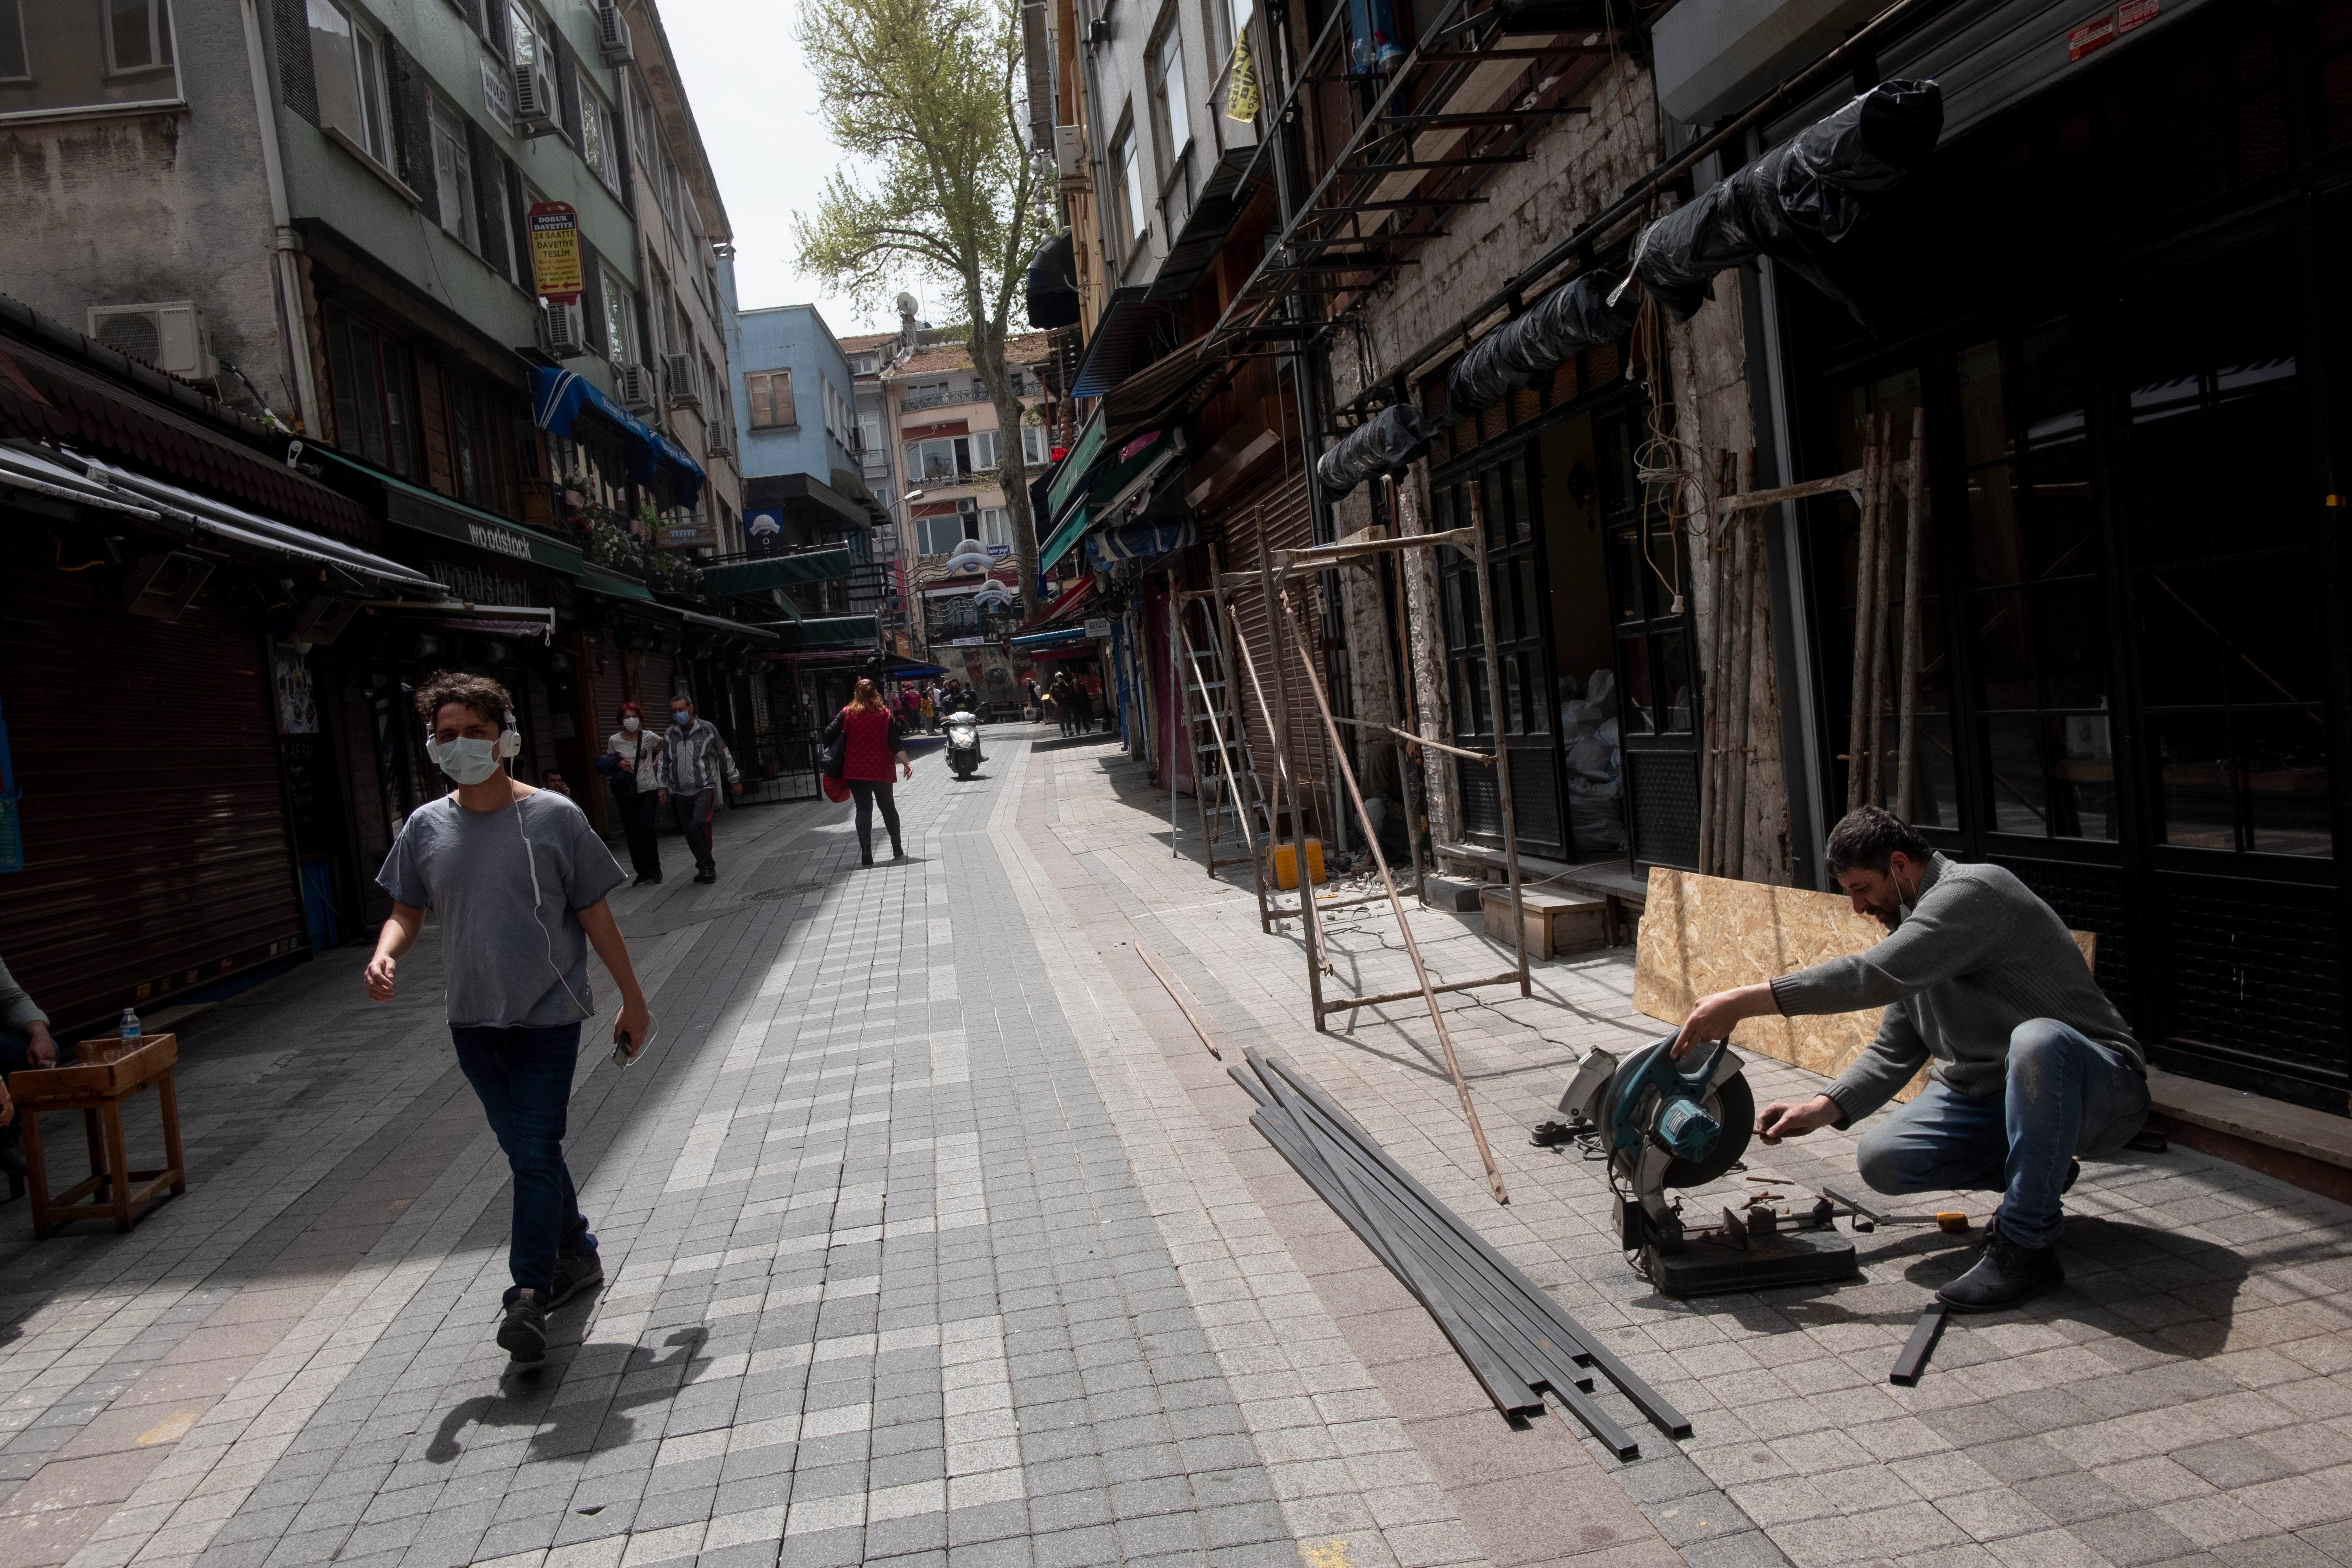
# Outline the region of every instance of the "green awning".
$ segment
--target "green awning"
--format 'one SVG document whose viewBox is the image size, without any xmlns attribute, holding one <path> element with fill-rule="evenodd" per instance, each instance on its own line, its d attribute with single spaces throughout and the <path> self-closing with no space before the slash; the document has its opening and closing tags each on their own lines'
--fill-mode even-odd
<svg viewBox="0 0 2352 1568">
<path fill-rule="evenodd" d="M 772 623 L 768 628 L 777 634 L 780 650 L 839 647 L 858 648 L 877 645 L 880 633 L 878 616 L 869 615 L 803 619 L 797 622 Z"/>
<path fill-rule="evenodd" d="M 587 563 L 583 550 L 563 541 L 399 479 L 322 446 L 306 447 L 306 455 L 332 459 L 383 486 L 386 521 L 468 544 L 481 550 L 534 563 L 576 577 L 586 577 Z"/>
<path fill-rule="evenodd" d="M 1055 531 L 1040 551 L 1039 570 L 1041 574 L 1051 570 L 1064 554 L 1073 548 L 1088 530 L 1092 510 L 1082 500 Z"/>
<path fill-rule="evenodd" d="M 731 562 L 703 568 L 702 591 L 712 595 L 754 594 L 789 585 L 845 580 L 853 574 L 858 563 L 847 545 L 837 545 L 759 560 Z"/>
<path fill-rule="evenodd" d="M 589 562 L 584 568 L 585 584 L 590 590 L 614 598 L 650 601 L 653 597 L 651 590 L 645 583 L 634 577 Z"/>
<path fill-rule="evenodd" d="M 1059 518 L 1076 496 L 1101 455 L 1105 440 L 1105 424 L 1099 408 L 1079 433 L 1075 445 L 1061 462 L 1047 493 L 1049 516 Z"/>
</svg>

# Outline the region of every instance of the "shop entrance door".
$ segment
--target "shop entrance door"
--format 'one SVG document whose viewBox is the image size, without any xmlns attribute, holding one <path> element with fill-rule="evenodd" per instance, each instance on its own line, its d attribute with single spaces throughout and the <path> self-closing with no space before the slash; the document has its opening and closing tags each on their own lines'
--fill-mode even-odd
<svg viewBox="0 0 2352 1568">
<path fill-rule="evenodd" d="M 1497 657 L 1503 671 L 1503 736 L 1510 765 L 1519 848 L 1526 854 L 1568 861 L 1578 858 L 1567 819 L 1559 750 L 1553 731 L 1558 707 L 1549 643 L 1549 607 L 1533 446 L 1527 446 L 1436 489 L 1437 528 L 1446 530 L 1472 526 L 1468 485 L 1476 484 L 1484 517 Z M 1440 569 L 1454 742 L 1467 749 L 1491 750 L 1496 734 L 1473 557 L 1452 548 L 1440 548 Z M 1503 842 L 1499 787 L 1491 766 L 1459 758 L 1457 769 L 1465 835 L 1473 843 L 1497 847 Z"/>
<path fill-rule="evenodd" d="M 1633 403 L 1594 416 L 1595 473 L 1609 566 L 1609 596 L 1615 639 L 1624 801 L 1632 864 L 1637 869 L 1652 865 L 1696 868 L 1699 837 L 1698 701 L 1689 605 L 1690 553 L 1664 503 L 1653 504 L 1636 474 L 1635 456 L 1643 409 Z"/>
</svg>

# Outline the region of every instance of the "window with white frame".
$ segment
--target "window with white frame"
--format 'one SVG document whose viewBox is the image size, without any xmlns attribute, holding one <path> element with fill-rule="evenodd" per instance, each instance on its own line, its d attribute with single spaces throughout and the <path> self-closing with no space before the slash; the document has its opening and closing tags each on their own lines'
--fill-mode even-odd
<svg viewBox="0 0 2352 1568">
<path fill-rule="evenodd" d="M 310 46 L 320 121 L 341 134 L 381 166 L 390 169 L 392 160 L 380 39 L 376 34 L 334 0 L 308 0 Z"/>
<path fill-rule="evenodd" d="M 1114 236 L 1118 241 L 1122 260 L 1145 233 L 1150 208 L 1144 191 L 1141 167 L 1133 121 L 1130 117 L 1122 126 L 1112 143 L 1110 155 L 1113 197 Z"/>
<path fill-rule="evenodd" d="M 1182 56 L 1182 37 L 1177 11 L 1172 5 L 1150 50 L 1149 64 L 1153 118 L 1160 143 L 1160 175 L 1164 185 L 1189 148 L 1191 133 Z"/>
<path fill-rule="evenodd" d="M 633 301 L 626 287 L 610 275 L 602 276 L 607 356 L 615 366 L 636 363 Z"/>
<path fill-rule="evenodd" d="M 860 414 L 859 422 L 862 452 L 879 455 L 883 448 L 883 420 L 878 411 Z"/>
<path fill-rule="evenodd" d="M 968 538 L 966 525 L 968 514 L 959 511 L 918 517 L 913 520 L 919 553 L 925 555 L 945 555 L 952 552 Z"/>
<path fill-rule="evenodd" d="M 1024 466 L 1033 471 L 1045 466 L 1050 460 L 1050 435 L 1043 426 L 1024 426 L 1022 431 L 1023 449 Z"/>
<path fill-rule="evenodd" d="M 464 120 L 436 98 L 430 101 L 429 113 L 440 226 L 478 253 L 481 247 L 472 163 Z"/>
<path fill-rule="evenodd" d="M 983 508 L 979 514 L 979 539 L 984 545 L 1010 547 L 1012 542 L 1010 513 L 1008 508 Z"/>
<path fill-rule="evenodd" d="M 621 164 L 618 127 L 613 110 L 583 81 L 581 85 L 581 150 L 583 160 L 616 195 L 620 190 Z"/>
<path fill-rule="evenodd" d="M 0 119 L 13 114 L 173 102 L 180 98 L 173 20 L 166 0 L 0 0 Z"/>
<path fill-rule="evenodd" d="M 993 430 L 975 432 L 971 437 L 972 458 L 975 468 L 982 470 L 997 468 L 1002 461 L 1002 444 L 1000 432 Z"/>
<path fill-rule="evenodd" d="M 969 476 L 972 470 L 969 440 L 956 437 L 935 437 L 906 444 L 907 475 L 909 482 L 953 482 Z"/>
<path fill-rule="evenodd" d="M 550 41 L 551 31 L 549 24 L 528 5 L 515 0 L 509 7 L 510 47 L 509 58 L 515 66 L 535 66 L 543 70 L 551 83 L 556 76 L 556 56 Z M 560 91 L 551 95 L 548 108 L 559 128 L 569 131 L 562 123 L 562 105 Z"/>
<path fill-rule="evenodd" d="M 653 110 L 647 94 L 639 88 L 635 79 L 631 79 L 629 97 L 631 123 L 635 152 L 642 165 L 650 168 L 654 166 L 657 136 Z"/>
</svg>

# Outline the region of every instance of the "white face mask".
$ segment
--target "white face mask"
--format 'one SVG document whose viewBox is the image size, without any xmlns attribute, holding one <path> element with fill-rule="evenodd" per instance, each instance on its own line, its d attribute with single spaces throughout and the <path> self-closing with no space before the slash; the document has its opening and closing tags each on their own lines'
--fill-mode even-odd
<svg viewBox="0 0 2352 1568">
<path fill-rule="evenodd" d="M 636 716 L 628 716 L 623 718 L 621 721 L 623 729 L 629 732 L 635 732 L 640 729 L 641 721 Z"/>
<path fill-rule="evenodd" d="M 498 740 L 460 737 L 446 742 L 434 742 L 427 748 L 434 761 L 453 781 L 461 785 L 470 785 L 485 782 L 499 771 Z"/>
</svg>

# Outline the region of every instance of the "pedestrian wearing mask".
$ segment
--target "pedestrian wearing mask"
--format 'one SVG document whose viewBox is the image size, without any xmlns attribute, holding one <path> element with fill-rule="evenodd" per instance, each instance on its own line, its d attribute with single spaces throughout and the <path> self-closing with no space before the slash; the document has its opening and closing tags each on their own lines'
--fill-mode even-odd
<svg viewBox="0 0 2352 1568">
<path fill-rule="evenodd" d="M 823 739 L 828 747 L 837 741 L 844 743 L 842 778 L 855 799 L 856 830 L 861 850 L 860 865 L 873 865 L 871 823 L 874 807 L 878 804 L 893 846 L 893 860 L 904 858 L 900 822 L 894 800 L 893 764 L 901 779 L 911 779 L 911 762 L 905 747 L 905 729 L 900 720 L 891 713 L 870 679 L 859 679 L 851 700 L 829 725 Z"/>
<path fill-rule="evenodd" d="M 549 1310 L 603 1276 L 595 1245 L 562 1151 L 583 1023 L 596 1014 L 585 958 L 592 944 L 621 992 L 612 1040 L 632 1058 L 650 1038 L 653 1021 L 606 898 L 625 876 L 578 806 L 566 797 L 515 781 L 502 764 L 520 749 L 508 691 L 488 677 L 445 671 L 427 679 L 416 695 L 433 760 L 457 787 L 409 815 L 377 879 L 394 902 L 364 974 L 368 996 L 378 1003 L 394 1000 L 397 962 L 415 944 L 427 908 L 442 924 L 447 1016 L 459 1065 L 478 1096 L 511 1170 L 510 1278 L 496 1342 L 519 1363 L 543 1359 Z"/>
<path fill-rule="evenodd" d="M 606 751 L 618 757 L 618 766 L 607 778 L 625 837 L 635 877 L 632 886 L 659 885 L 663 879 L 657 837 L 658 797 L 656 773 L 664 740 L 644 724 L 642 706 L 633 700 L 621 702 L 615 715 L 620 728 L 608 738 Z"/>
<path fill-rule="evenodd" d="M 682 833 L 698 868 L 693 881 L 705 884 L 716 881 L 716 868 L 711 849 L 711 828 L 717 788 L 722 778 L 733 795 L 740 796 L 742 786 L 735 761 L 714 726 L 696 717 L 690 698 L 677 697 L 672 700 L 672 727 L 661 749 L 656 773 L 662 800 L 673 804 Z"/>
</svg>

